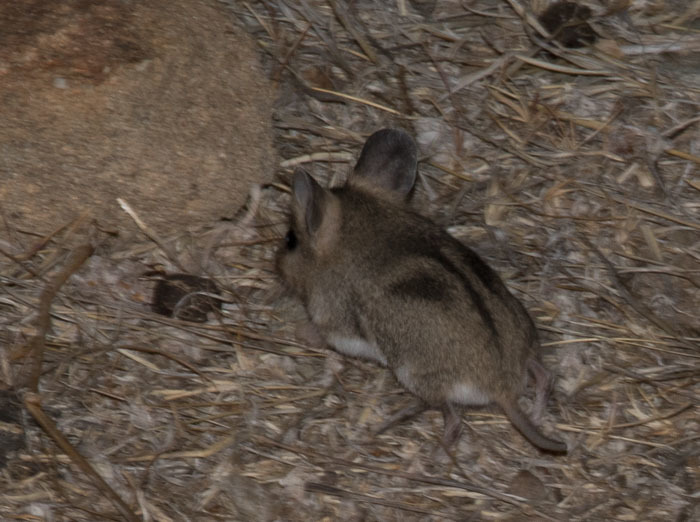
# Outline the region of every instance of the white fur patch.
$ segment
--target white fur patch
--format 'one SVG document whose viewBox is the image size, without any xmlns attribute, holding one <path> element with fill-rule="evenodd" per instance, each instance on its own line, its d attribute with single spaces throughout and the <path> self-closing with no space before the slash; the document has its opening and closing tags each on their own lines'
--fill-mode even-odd
<svg viewBox="0 0 700 522">
<path fill-rule="evenodd" d="M 415 382 L 413 378 L 411 369 L 411 365 L 406 364 L 398 367 L 394 371 L 395 375 L 399 382 L 410 391 L 415 393 L 416 389 Z"/>
<path fill-rule="evenodd" d="M 358 337 L 350 337 L 332 334 L 328 336 L 328 343 L 338 351 L 347 355 L 361 357 L 371 359 L 379 362 L 386 366 L 387 360 L 376 344 L 367 342 L 366 340 Z"/>
<path fill-rule="evenodd" d="M 448 401 L 464 405 L 471 405 L 476 406 L 485 405 L 491 402 L 484 392 L 470 384 L 460 383 L 454 385 L 448 394 Z"/>
</svg>

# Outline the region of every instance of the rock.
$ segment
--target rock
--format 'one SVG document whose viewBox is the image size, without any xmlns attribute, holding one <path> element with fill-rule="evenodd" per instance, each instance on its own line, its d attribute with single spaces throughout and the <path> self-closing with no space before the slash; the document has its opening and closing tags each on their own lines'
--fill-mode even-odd
<svg viewBox="0 0 700 522">
<path fill-rule="evenodd" d="M 0 214 L 10 227 L 46 233 L 88 211 L 105 227 L 136 231 L 131 219 L 119 207 L 115 198 L 124 198 L 148 225 L 163 234 L 233 214 L 244 202 L 251 184 L 266 181 L 275 167 L 270 117 L 274 92 L 260 66 L 250 38 L 232 23 L 232 15 L 213 1 L 155 0 L 148 2 L 27 0 L 0 3 L 0 193 Z"/>
</svg>

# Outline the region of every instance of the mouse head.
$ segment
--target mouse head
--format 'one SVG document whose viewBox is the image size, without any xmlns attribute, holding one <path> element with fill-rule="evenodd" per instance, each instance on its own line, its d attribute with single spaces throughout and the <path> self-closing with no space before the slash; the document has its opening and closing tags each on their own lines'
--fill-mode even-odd
<svg viewBox="0 0 700 522">
<path fill-rule="evenodd" d="M 383 129 L 371 135 L 364 145 L 359 158 L 345 185 L 337 189 L 325 189 L 307 173 L 300 169 L 295 172 L 292 183 L 291 224 L 277 258 L 277 268 L 288 285 L 303 297 L 308 286 L 308 279 L 319 264 L 327 263 L 342 252 L 343 236 L 341 232 L 344 218 L 349 214 L 358 215 L 359 208 L 349 208 L 364 198 L 372 198 L 388 205 L 403 204 L 408 198 L 415 183 L 417 168 L 417 148 L 412 138 L 403 131 L 392 129 Z M 344 196 L 354 192 L 362 195 L 359 199 Z"/>
</svg>

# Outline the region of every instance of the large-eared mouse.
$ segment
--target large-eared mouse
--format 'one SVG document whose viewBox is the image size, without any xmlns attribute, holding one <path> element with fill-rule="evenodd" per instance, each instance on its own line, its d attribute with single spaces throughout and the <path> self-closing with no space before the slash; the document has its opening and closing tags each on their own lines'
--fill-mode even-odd
<svg viewBox="0 0 700 522">
<path fill-rule="evenodd" d="M 391 369 L 400 383 L 430 406 L 453 412 L 453 406 L 498 404 L 516 428 L 534 445 L 550 452 L 567 452 L 566 443 L 544 436 L 517 404 L 530 370 L 537 384 L 536 408 L 544 408 L 551 381 L 539 358 L 539 345 L 534 323 L 520 301 L 511 294 L 497 274 L 477 254 L 428 219 L 411 210 L 407 202 L 415 182 L 417 170 L 417 148 L 412 138 L 402 130 L 382 129 L 369 137 L 345 186 L 326 190 L 304 171 L 296 171 L 292 183 L 291 226 L 277 257 L 277 268 L 284 282 L 303 302 L 314 325 L 326 341 L 340 353 L 372 359 Z"/>
</svg>

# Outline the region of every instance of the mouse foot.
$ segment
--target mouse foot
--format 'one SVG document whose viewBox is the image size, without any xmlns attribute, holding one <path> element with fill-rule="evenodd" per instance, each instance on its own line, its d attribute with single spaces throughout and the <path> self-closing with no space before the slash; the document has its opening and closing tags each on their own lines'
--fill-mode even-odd
<svg viewBox="0 0 700 522">
<path fill-rule="evenodd" d="M 427 406 L 421 403 L 417 403 L 404 408 L 400 410 L 377 427 L 373 432 L 374 436 L 381 434 L 394 426 L 412 418 L 422 413 L 428 409 Z"/>
<path fill-rule="evenodd" d="M 442 409 L 444 424 L 444 431 L 442 441 L 445 447 L 449 448 L 455 445 L 460 439 L 464 431 L 460 413 L 453 404 L 447 403 Z"/>
</svg>

